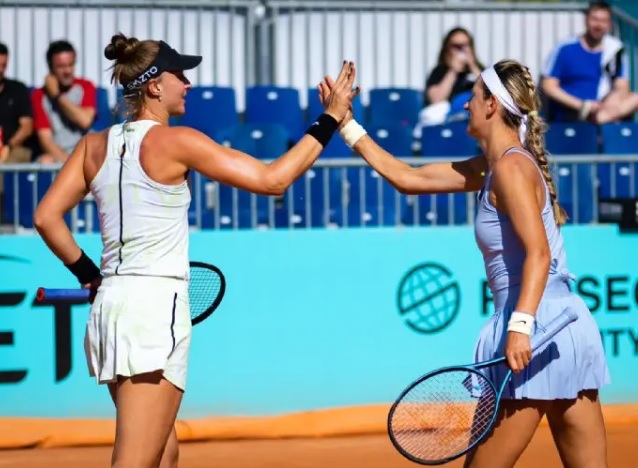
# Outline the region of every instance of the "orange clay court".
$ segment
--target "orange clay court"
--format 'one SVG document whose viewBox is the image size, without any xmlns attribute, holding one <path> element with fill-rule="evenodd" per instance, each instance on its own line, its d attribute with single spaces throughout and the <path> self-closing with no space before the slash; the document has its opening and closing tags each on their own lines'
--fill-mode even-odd
<svg viewBox="0 0 638 468">
<path fill-rule="evenodd" d="M 417 466 L 397 453 L 385 433 L 386 406 L 375 406 L 311 412 L 267 418 L 225 419 L 206 419 L 191 421 L 178 421 L 179 436 L 182 441 L 179 468 L 230 467 L 278 468 L 376 468 Z M 25 468 L 53 468 L 106 467 L 110 465 L 112 421 L 54 421 L 1 419 L 0 424 L 0 447 L 23 447 L 0 450 L 0 467 Z M 633 453 L 638 439 L 638 405 L 614 405 L 604 407 L 608 436 L 609 468 L 634 468 L 638 466 Z M 562 466 L 544 419 L 535 437 L 516 468 L 549 468 Z M 462 461 L 455 461 L 445 466 L 462 467 Z"/>
</svg>

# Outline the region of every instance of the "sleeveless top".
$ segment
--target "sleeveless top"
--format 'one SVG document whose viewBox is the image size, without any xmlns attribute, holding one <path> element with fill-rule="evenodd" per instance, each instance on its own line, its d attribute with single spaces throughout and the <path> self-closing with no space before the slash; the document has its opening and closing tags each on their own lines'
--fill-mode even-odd
<svg viewBox="0 0 638 468">
<path fill-rule="evenodd" d="M 484 186 L 478 195 L 478 209 L 475 221 L 475 239 L 483 256 L 488 283 L 492 292 L 520 285 L 522 277 L 523 266 L 526 255 L 522 244 L 512 225 L 510 218 L 496 209 L 488 199 L 492 181 L 492 174 L 491 169 L 486 176 Z M 550 266 L 548 284 L 557 281 L 566 281 L 574 278 L 567 269 L 563 238 L 555 219 L 549 192 L 547 185 L 535 158 L 528 152 L 522 148 L 515 147 L 507 150 L 502 157 L 515 153 L 522 154 L 530 159 L 537 168 L 545 190 L 545 204 L 542 210 L 542 219 L 547 237 L 550 251 Z"/>
<path fill-rule="evenodd" d="M 190 190 L 186 181 L 178 185 L 165 185 L 152 180 L 143 170 L 139 157 L 142 140 L 150 128 L 159 123 L 148 120 L 117 124 L 110 128 L 108 136 L 107 155 L 102 166 L 89 187 L 96 201 L 100 224 L 103 247 L 101 267 L 103 276 L 126 275 L 159 276 L 188 280 L 189 268 L 189 237 L 188 210 L 191 199 Z"/>
</svg>

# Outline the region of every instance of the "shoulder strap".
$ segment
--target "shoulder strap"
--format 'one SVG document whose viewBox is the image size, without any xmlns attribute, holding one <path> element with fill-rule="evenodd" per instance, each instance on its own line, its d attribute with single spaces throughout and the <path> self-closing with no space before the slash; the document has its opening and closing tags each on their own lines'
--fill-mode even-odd
<svg viewBox="0 0 638 468">
<path fill-rule="evenodd" d="M 534 165 L 538 171 L 542 182 L 546 189 L 548 189 L 546 181 L 541 169 L 536 159 L 529 151 L 522 147 L 512 147 L 505 152 L 503 156 L 510 154 L 516 153 L 521 154 L 528 158 Z"/>
</svg>

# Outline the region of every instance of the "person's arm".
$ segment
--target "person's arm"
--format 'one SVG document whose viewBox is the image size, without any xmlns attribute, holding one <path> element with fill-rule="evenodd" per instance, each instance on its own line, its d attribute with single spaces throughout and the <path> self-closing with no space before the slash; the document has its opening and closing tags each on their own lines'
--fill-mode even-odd
<svg viewBox="0 0 638 468">
<path fill-rule="evenodd" d="M 72 263 L 79 258 L 81 251 L 64 219 L 65 214 L 83 200 L 88 193 L 89 189 L 84 176 L 84 162 L 87 137 L 83 137 L 75 148 L 71 155 L 63 166 L 50 187 L 38 205 L 33 216 L 34 227 L 51 250 L 63 263 L 68 264 Z"/>
<path fill-rule="evenodd" d="M 458 76 L 458 72 L 451 68 L 447 68 L 443 66 L 436 66 L 426 84 L 426 96 L 429 103 L 434 104 L 448 100 Z"/>
<path fill-rule="evenodd" d="M 629 61 L 626 53 L 624 50 L 621 52 L 618 74 L 616 78 L 613 83 L 613 90 L 625 96 L 630 94 L 631 88 L 629 78 Z"/>
<path fill-rule="evenodd" d="M 550 55 L 547 60 L 546 66 L 542 76 L 541 84 L 543 93 L 548 97 L 565 107 L 576 110 L 581 110 L 586 103 L 581 99 L 568 93 L 561 88 L 561 77 L 563 74 L 563 69 L 565 54 L 562 47 L 557 47 Z"/>
<path fill-rule="evenodd" d="M 27 87 L 23 87 L 16 101 L 16 105 L 18 110 L 19 120 L 19 125 L 18 129 L 8 142 L 9 147 L 15 147 L 20 146 L 33 134 L 33 112 L 30 98 Z"/>
<path fill-rule="evenodd" d="M 560 86 L 560 80 L 556 78 L 547 76 L 542 78 L 542 85 L 543 93 L 547 96 L 565 107 L 576 110 L 581 110 L 585 104 L 584 101 L 564 91 Z"/>
<path fill-rule="evenodd" d="M 75 125 L 84 130 L 88 130 L 93 123 L 96 115 L 96 90 L 92 83 L 85 81 L 80 81 L 78 85 L 81 85 L 83 89 L 83 97 L 82 102 L 78 105 L 73 102 L 64 94 L 58 94 L 57 101 L 61 110 Z"/>
<path fill-rule="evenodd" d="M 457 162 L 433 163 L 415 168 L 397 159 L 381 147 L 368 135 L 363 135 L 352 148 L 361 155 L 371 167 L 389 182 L 400 192 L 406 194 L 426 194 L 460 192 L 471 192 L 480 190 L 484 182 L 484 175 L 487 169 L 487 163 L 484 156 L 479 156 L 463 161 Z"/>
<path fill-rule="evenodd" d="M 321 116 L 315 124 L 311 125 L 306 135 L 288 151 L 276 160 L 268 164 L 242 152 L 219 144 L 194 129 L 184 127 L 175 129 L 174 143 L 178 149 L 179 162 L 185 166 L 221 183 L 258 194 L 269 195 L 280 195 L 314 163 L 350 107 L 352 100 L 359 93 L 359 89 L 352 90 L 355 73 L 354 64 L 344 64 L 337 80 L 332 98 L 326 105 L 326 115 Z"/>
<path fill-rule="evenodd" d="M 541 214 L 543 208 L 536 195 L 537 185 L 533 182 L 539 178 L 538 171 L 526 157 L 509 156 L 500 160 L 493 169 L 492 189 L 495 195 L 497 209 L 508 217 L 525 253 L 525 259 L 523 264 L 520 293 L 515 306 L 515 310 L 508 326 L 508 335 L 505 352 L 509 364 L 514 372 L 518 372 L 526 366 L 531 358 L 531 352 L 529 336 L 532 332 L 535 315 L 543 294 L 548 278 L 551 258 L 549 245 Z"/>
<path fill-rule="evenodd" d="M 417 194 L 463 192 L 470 192 L 480 190 L 483 185 L 485 172 L 487 171 L 487 162 L 483 155 L 459 162 L 445 163 L 434 163 L 415 168 L 397 159 L 378 145 L 352 117 L 352 113 L 348 112 L 341 125 L 340 132 L 346 143 L 364 158 L 369 165 L 400 192 L 406 194 Z M 323 105 L 330 96 L 334 85 L 331 77 L 326 77 L 324 82 L 319 85 L 319 98 Z"/>
<path fill-rule="evenodd" d="M 180 162 L 187 168 L 192 169 L 209 178 L 224 184 L 261 195 L 282 195 L 291 184 L 309 168 L 317 159 L 324 147 L 314 137 L 306 135 L 294 146 L 278 159 L 269 164 L 242 152 L 219 144 L 212 140 L 202 133 L 192 128 L 183 127 L 175 129 L 175 145 L 179 146 Z M 321 125 L 327 125 L 336 130 L 337 120 L 330 116 L 333 122 L 326 121 Z"/>
<path fill-rule="evenodd" d="M 55 142 L 51 128 L 49 117 L 44 109 L 43 102 L 45 94 L 43 89 L 36 89 L 32 95 L 32 103 L 34 119 L 34 126 L 39 143 L 43 152 L 49 155 L 59 162 L 67 161 L 68 156 L 64 150 Z"/>
<path fill-rule="evenodd" d="M 53 157 L 56 162 L 62 162 L 66 161 L 69 156 L 56 142 L 53 136 L 51 129 L 47 128 L 43 129 L 39 129 L 37 132 L 38 140 L 43 151 L 45 153 Z"/>
<path fill-rule="evenodd" d="M 83 287 L 91 289 L 88 302 L 92 303 L 102 278 L 99 267 L 86 255 L 76 242 L 64 219 L 65 214 L 82 201 L 89 191 L 89 187 L 84 175 L 84 161 L 89 139 L 88 135 L 79 141 L 71 155 L 54 180 L 51 186 L 38 205 L 34 213 L 33 220 L 35 228 L 45 243 L 58 259 L 60 259 Z"/>
</svg>

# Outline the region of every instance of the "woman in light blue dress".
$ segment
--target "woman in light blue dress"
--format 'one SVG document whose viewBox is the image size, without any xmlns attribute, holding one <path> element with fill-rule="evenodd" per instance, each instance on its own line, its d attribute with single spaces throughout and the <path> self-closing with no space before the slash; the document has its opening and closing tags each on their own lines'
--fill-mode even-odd
<svg viewBox="0 0 638 468">
<path fill-rule="evenodd" d="M 475 233 L 477 244 L 483 255 L 489 285 L 494 297 L 495 312 L 481 330 L 476 346 L 475 361 L 482 361 L 505 355 L 514 375 L 504 393 L 498 421 L 494 430 L 464 461 L 467 468 L 512 468 L 531 440 L 542 417 L 546 415 L 564 466 L 606 468 L 606 437 L 598 390 L 610 380 L 599 330 L 585 303 L 572 290 L 560 226 L 566 221 L 565 213 L 558 203 L 542 140 L 543 122 L 538 113 L 538 100 L 534 82 L 527 68 L 515 61 L 505 60 L 483 71 L 473 88 L 472 97 L 466 106 L 470 114 L 468 132 L 479 142 L 484 154 L 460 163 L 436 163 L 414 168 L 396 159 L 377 145 L 349 114 L 340 124 L 340 135 L 380 174 L 404 194 L 420 194 L 479 191 Z M 530 337 L 569 307 L 576 311 L 580 317 L 531 356 Z M 330 95 L 331 79 L 319 85 L 321 100 Z M 506 369 L 494 369 L 492 376 L 496 382 L 501 382 Z"/>
</svg>

